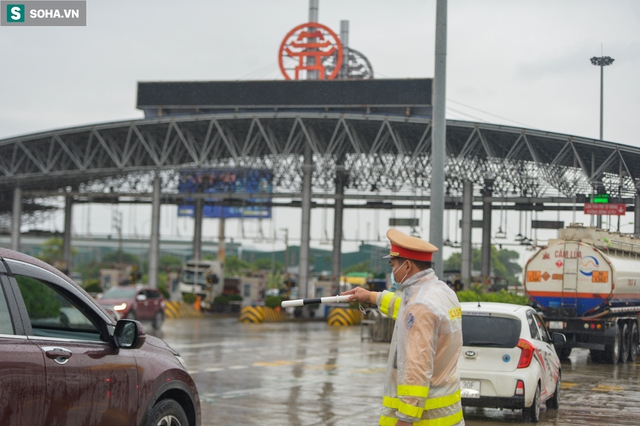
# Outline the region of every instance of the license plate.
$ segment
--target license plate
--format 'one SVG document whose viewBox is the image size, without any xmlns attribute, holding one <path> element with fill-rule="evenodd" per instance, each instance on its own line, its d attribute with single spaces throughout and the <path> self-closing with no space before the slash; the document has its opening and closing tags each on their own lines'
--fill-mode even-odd
<svg viewBox="0 0 640 426">
<path fill-rule="evenodd" d="M 460 385 L 461 383 L 461 396 L 464 398 L 480 398 L 480 385 L 481 385 L 480 381 L 475 381 L 461 380 Z"/>
<path fill-rule="evenodd" d="M 563 329 L 563 322 L 561 321 L 549 321 L 549 328 L 552 329 Z"/>
</svg>

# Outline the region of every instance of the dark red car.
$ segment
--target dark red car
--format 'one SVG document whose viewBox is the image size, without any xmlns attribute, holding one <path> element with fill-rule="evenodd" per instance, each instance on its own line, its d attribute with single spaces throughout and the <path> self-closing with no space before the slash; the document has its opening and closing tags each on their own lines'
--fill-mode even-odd
<svg viewBox="0 0 640 426">
<path fill-rule="evenodd" d="M 121 286 L 111 288 L 97 299 L 98 303 L 109 310 L 109 308 L 119 314 L 120 318 L 124 318 L 138 320 L 150 320 L 154 329 L 159 329 L 164 321 L 165 300 L 160 292 L 156 289 L 150 287 L 138 286 Z"/>
<path fill-rule="evenodd" d="M 196 387 L 177 352 L 160 339 L 145 334 L 139 322 L 127 319 L 115 321 L 84 290 L 56 269 L 32 257 L 6 249 L 0 249 L 0 386 L 0 424 L 40 426 L 57 425 L 87 425 L 200 426 L 200 403 Z"/>
</svg>

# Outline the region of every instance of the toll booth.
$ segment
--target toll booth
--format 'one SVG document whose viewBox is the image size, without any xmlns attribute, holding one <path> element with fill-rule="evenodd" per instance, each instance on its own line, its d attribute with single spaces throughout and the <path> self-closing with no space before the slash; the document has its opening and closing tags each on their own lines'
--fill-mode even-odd
<svg viewBox="0 0 640 426">
<path fill-rule="evenodd" d="M 266 290 L 267 278 L 266 274 L 253 274 L 250 276 L 246 276 L 240 277 L 240 290 L 242 297 L 242 306 L 249 306 L 259 304 L 263 302 Z"/>
</svg>

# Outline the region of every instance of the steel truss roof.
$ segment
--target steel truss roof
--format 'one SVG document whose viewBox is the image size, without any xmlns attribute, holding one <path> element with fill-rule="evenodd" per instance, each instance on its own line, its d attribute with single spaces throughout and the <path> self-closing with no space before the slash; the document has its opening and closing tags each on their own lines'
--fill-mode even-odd
<svg viewBox="0 0 640 426">
<path fill-rule="evenodd" d="M 150 192 L 150 176 L 158 170 L 165 175 L 164 192 L 177 192 L 177 170 L 183 167 L 250 167 L 269 168 L 274 171 L 274 192 L 297 192 L 301 190 L 304 151 L 309 148 L 313 155 L 313 186 L 315 192 L 332 193 L 337 170 L 347 173 L 347 192 L 428 195 L 430 188 L 432 128 L 429 118 L 313 112 L 227 114 L 175 116 L 70 128 L 0 140 L 0 191 L 7 193 L 19 184 L 22 188 L 57 193 L 69 190 L 93 192 L 111 190 L 120 193 Z M 490 124 L 447 120 L 447 139 L 446 190 L 448 196 L 460 196 L 464 180 L 474 181 L 476 189 L 491 185 L 494 196 L 513 197 L 566 197 L 603 191 L 621 197 L 634 197 L 640 185 L 640 148 L 557 133 Z"/>
</svg>

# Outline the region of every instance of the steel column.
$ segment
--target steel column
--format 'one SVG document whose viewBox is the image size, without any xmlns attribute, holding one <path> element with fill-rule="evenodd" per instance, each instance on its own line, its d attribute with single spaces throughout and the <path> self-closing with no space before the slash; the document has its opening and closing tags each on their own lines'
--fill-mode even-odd
<svg viewBox="0 0 640 426">
<path fill-rule="evenodd" d="M 194 227 L 193 250 L 193 258 L 197 260 L 201 259 L 202 255 L 201 249 L 202 245 L 202 232 L 203 210 L 203 199 L 197 198 L 194 204 Z"/>
<path fill-rule="evenodd" d="M 483 213 L 482 244 L 482 266 L 481 273 L 484 279 L 485 278 L 491 275 L 491 252 L 492 212 L 492 204 L 490 199 L 492 196 L 493 184 L 493 180 L 489 179 L 485 179 L 485 186 L 482 193 L 484 198 L 483 205 Z"/>
<path fill-rule="evenodd" d="M 151 220 L 150 245 L 149 248 L 149 256 L 148 285 L 157 289 L 158 281 L 159 257 L 160 251 L 160 230 L 161 190 L 161 179 L 158 173 L 156 174 L 153 181 L 152 205 Z"/>
<path fill-rule="evenodd" d="M 306 298 L 311 296 L 308 294 L 309 264 L 310 240 L 311 205 L 312 189 L 312 174 L 314 169 L 312 152 L 308 143 L 305 146 L 305 150 L 303 170 L 303 179 L 302 196 L 301 241 L 299 258 L 299 298 Z"/>
<path fill-rule="evenodd" d="M 19 185 L 14 188 L 13 201 L 12 226 L 11 243 L 11 249 L 16 251 L 20 251 L 20 229 L 21 225 L 22 203 L 23 190 Z"/>
<path fill-rule="evenodd" d="M 319 0 L 309 0 L 309 22 L 318 22 L 318 16 Z M 313 80 L 318 79 L 319 75 L 318 76 L 318 71 L 312 70 L 307 70 L 307 79 Z M 315 65 L 315 58 L 311 57 L 306 57 L 306 65 Z M 310 38 L 309 41 L 314 42 L 317 40 L 314 38 Z"/>
<path fill-rule="evenodd" d="M 461 258 L 461 278 L 465 289 L 469 289 L 471 284 L 472 258 L 472 226 L 473 204 L 473 181 L 465 181 L 463 187 L 462 219 Z"/>
<path fill-rule="evenodd" d="M 349 76 L 349 38 L 349 20 L 340 20 L 340 40 L 342 44 L 343 50 L 343 63 L 340 71 L 338 75 L 340 79 L 347 79 Z"/>
<path fill-rule="evenodd" d="M 73 200 L 73 196 L 67 195 L 65 198 L 64 219 L 63 242 L 63 260 L 65 269 L 64 273 L 69 274 L 72 270 L 72 261 L 71 244 L 72 234 L 71 230 L 72 226 L 72 216 Z"/>
<path fill-rule="evenodd" d="M 341 240 L 342 242 L 344 199 L 344 173 L 342 170 L 338 169 L 336 173 L 335 184 L 335 195 L 336 195 L 334 207 L 334 221 L 333 244 L 332 267 L 333 286 L 338 292 L 340 282 L 342 265 Z"/>
<path fill-rule="evenodd" d="M 429 241 L 441 250 L 434 255 L 433 265 L 437 276 L 441 277 L 443 270 L 443 260 L 442 256 L 443 244 L 443 226 L 445 187 L 444 189 L 445 175 L 444 169 L 446 161 L 446 113 L 445 109 L 446 93 L 446 65 L 447 43 L 446 37 L 447 13 L 447 0 L 437 0 L 436 11 L 435 70 L 433 88 L 433 137 L 431 162 L 432 170 L 430 218 L 430 228 Z"/>
<path fill-rule="evenodd" d="M 635 197 L 634 210 L 634 234 L 636 235 L 640 235 L 640 193 L 637 193 Z"/>
</svg>

